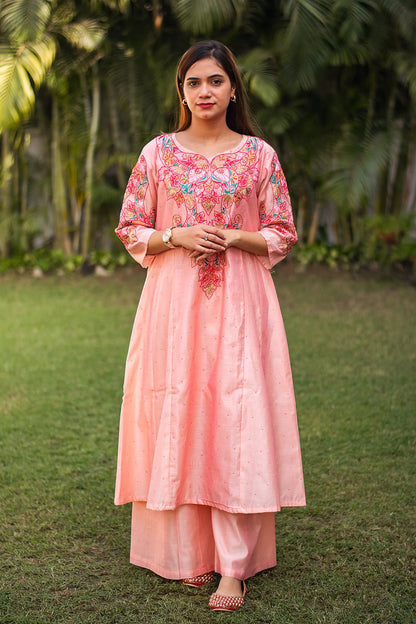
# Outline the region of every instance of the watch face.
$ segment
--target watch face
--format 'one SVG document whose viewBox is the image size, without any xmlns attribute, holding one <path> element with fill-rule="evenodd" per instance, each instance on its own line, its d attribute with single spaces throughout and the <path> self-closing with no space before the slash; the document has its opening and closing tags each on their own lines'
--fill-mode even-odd
<svg viewBox="0 0 416 624">
<path fill-rule="evenodd" d="M 162 237 L 163 242 L 166 243 L 170 240 L 171 235 L 171 231 L 172 230 L 168 229 L 164 231 Z"/>
</svg>

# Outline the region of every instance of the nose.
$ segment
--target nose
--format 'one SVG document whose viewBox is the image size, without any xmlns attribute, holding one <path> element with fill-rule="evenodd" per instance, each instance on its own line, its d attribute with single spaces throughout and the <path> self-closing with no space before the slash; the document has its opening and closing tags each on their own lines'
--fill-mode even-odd
<svg viewBox="0 0 416 624">
<path fill-rule="evenodd" d="M 210 95 L 210 85 L 207 83 L 203 82 L 201 85 L 201 89 L 200 94 L 202 97 L 209 97 Z"/>
</svg>

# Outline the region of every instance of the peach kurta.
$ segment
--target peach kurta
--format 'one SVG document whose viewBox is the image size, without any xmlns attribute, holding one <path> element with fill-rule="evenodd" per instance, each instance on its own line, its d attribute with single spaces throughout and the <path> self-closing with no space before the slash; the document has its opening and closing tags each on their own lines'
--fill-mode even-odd
<svg viewBox="0 0 416 624">
<path fill-rule="evenodd" d="M 150 510 L 172 510 L 183 504 L 208 505 L 234 513 L 255 513 L 279 510 L 281 506 L 302 506 L 305 502 L 295 402 L 287 344 L 274 284 L 268 269 L 285 256 L 297 239 L 285 179 L 275 152 L 266 142 L 254 137 L 244 137 L 237 148 L 209 159 L 181 147 L 176 135 L 162 135 L 145 146 L 127 184 L 117 233 L 131 255 L 148 270 L 134 325 L 127 359 L 121 419 L 115 503 L 145 501 Z M 212 256 L 199 266 L 182 247 L 152 256 L 147 254 L 147 242 L 154 230 L 190 226 L 200 223 L 260 232 L 267 242 L 268 256 L 261 257 L 233 248 Z"/>
</svg>

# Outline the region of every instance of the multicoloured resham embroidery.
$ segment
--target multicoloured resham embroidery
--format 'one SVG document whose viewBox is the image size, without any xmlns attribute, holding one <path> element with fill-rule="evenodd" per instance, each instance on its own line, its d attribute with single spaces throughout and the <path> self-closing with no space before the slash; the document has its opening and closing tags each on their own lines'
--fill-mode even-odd
<svg viewBox="0 0 416 624">
<path fill-rule="evenodd" d="M 279 163 L 276 157 L 272 160 L 272 173 L 270 179 L 270 183 L 273 196 L 273 203 L 271 207 L 267 208 L 264 202 L 261 203 L 259 211 L 260 215 L 260 222 L 262 227 L 273 225 L 281 236 L 281 241 L 280 246 L 282 253 L 287 253 L 298 239 L 294 234 L 294 226 L 288 190 L 286 181 Z"/>
<path fill-rule="evenodd" d="M 137 243 L 137 225 L 143 225 L 149 227 L 154 227 L 156 216 L 156 206 L 152 207 L 148 213 L 146 210 L 146 204 L 145 199 L 149 187 L 149 183 L 145 158 L 142 154 L 134 167 L 129 179 L 124 196 L 120 217 L 120 225 L 123 225 L 116 233 L 122 241 L 128 244 Z"/>
<path fill-rule="evenodd" d="M 260 226 L 270 228 L 279 234 L 279 252 L 286 254 L 297 240 L 286 182 L 276 155 L 264 165 L 269 169 L 269 179 L 260 180 L 263 191 L 258 189 L 260 173 L 267 173 L 259 165 L 262 141 L 254 137 L 246 137 L 244 144 L 234 151 L 218 155 L 210 159 L 195 153 L 185 151 L 176 144 L 172 135 L 165 135 L 155 139 L 159 164 L 155 184 L 150 185 L 145 157 L 141 155 L 132 172 L 125 193 L 117 234 L 126 245 L 138 242 L 137 232 L 140 227 L 155 227 L 157 198 L 157 189 L 155 185 L 162 183 L 168 200 L 172 200 L 178 208 L 172 210 L 172 225 L 185 228 L 202 222 L 222 228 L 245 229 L 246 202 L 254 192 L 258 192 Z M 198 269 L 198 281 L 208 299 L 223 282 L 226 252 L 210 256 L 200 264 L 191 259 L 192 266 Z"/>
<path fill-rule="evenodd" d="M 218 253 L 210 256 L 200 263 L 197 263 L 194 259 L 191 266 L 198 267 L 198 278 L 201 286 L 206 296 L 210 298 L 218 287 L 220 286 L 224 278 L 224 272 L 223 272 L 226 262 L 225 253 Z"/>
<path fill-rule="evenodd" d="M 201 222 L 223 228 L 241 228 L 244 217 L 235 213 L 237 205 L 252 193 L 258 178 L 257 158 L 258 140 L 253 137 L 248 137 L 245 143 L 239 150 L 218 155 L 210 160 L 201 155 L 184 151 L 178 147 L 171 135 L 166 135 L 158 138 L 160 152 L 163 165 L 159 171 L 159 179 L 164 181 L 168 198 L 174 200 L 181 212 L 185 211 L 185 217 L 174 216 L 174 225 L 192 226 Z M 225 263 L 224 254 L 218 254 L 206 259 L 202 266 L 196 263 L 200 285 L 209 298 L 222 282 Z"/>
</svg>

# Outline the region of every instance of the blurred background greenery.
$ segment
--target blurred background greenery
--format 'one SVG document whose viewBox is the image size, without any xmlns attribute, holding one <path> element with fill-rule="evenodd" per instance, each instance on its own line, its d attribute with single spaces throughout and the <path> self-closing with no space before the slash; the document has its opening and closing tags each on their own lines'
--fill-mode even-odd
<svg viewBox="0 0 416 624">
<path fill-rule="evenodd" d="M 277 150 L 289 183 L 300 242 L 294 255 L 302 265 L 323 261 L 331 266 L 360 267 L 392 267 L 413 275 L 416 271 L 416 244 L 413 218 L 416 202 L 416 8 L 413 0 L 151 0 L 147 1 L 115 0 L 2 0 L 0 7 L 0 124 L 1 146 L 0 203 L 0 270 L 33 268 L 75 270 L 86 263 L 111 266 L 126 262 L 113 232 L 127 178 L 142 146 L 157 134 L 174 129 L 177 104 L 174 79 L 178 58 L 192 42 L 213 37 L 226 43 L 236 55 L 259 131 Z"/>
</svg>

